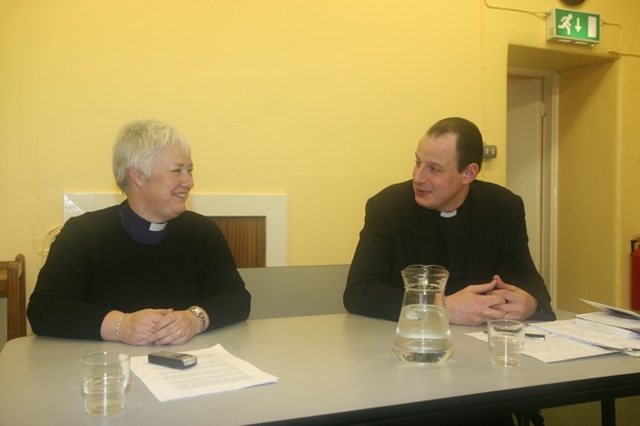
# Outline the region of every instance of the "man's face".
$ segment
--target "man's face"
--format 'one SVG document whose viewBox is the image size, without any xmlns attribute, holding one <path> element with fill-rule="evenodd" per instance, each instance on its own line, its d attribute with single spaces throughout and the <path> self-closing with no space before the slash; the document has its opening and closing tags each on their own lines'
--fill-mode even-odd
<svg viewBox="0 0 640 426">
<path fill-rule="evenodd" d="M 464 201 L 468 192 L 468 186 L 475 177 L 475 173 L 470 177 L 468 168 L 459 173 L 457 166 L 457 155 L 456 151 L 457 135 L 453 133 L 448 133 L 438 136 L 431 136 L 425 135 L 419 142 L 416 152 L 416 162 L 413 172 L 413 185 L 416 203 L 421 206 L 430 209 L 449 212 L 457 209 Z"/>
</svg>

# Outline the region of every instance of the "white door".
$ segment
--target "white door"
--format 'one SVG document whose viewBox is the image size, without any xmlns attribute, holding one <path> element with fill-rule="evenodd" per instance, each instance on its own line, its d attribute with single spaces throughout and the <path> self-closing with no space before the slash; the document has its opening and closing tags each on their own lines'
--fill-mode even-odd
<svg viewBox="0 0 640 426">
<path fill-rule="evenodd" d="M 530 251 L 535 265 L 545 280 L 553 297 L 555 291 L 555 202 L 555 156 L 552 144 L 554 131 L 552 127 L 552 109 L 556 83 L 553 77 L 541 77 L 511 77 L 508 82 L 507 107 L 507 187 L 524 199 Z"/>
<path fill-rule="evenodd" d="M 522 197 L 525 205 L 527 227 L 529 238 L 529 247 L 536 267 L 540 270 L 541 266 L 541 244 L 542 194 L 542 122 L 541 118 L 542 92 L 542 82 L 540 78 L 514 79 L 508 82 L 507 151 L 507 187 L 512 191 Z"/>
</svg>

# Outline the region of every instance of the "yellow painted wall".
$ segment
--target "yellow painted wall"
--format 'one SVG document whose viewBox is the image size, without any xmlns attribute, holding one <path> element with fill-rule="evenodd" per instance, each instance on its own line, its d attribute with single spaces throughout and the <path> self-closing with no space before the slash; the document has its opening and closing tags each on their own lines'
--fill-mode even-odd
<svg viewBox="0 0 640 426">
<path fill-rule="evenodd" d="M 192 144 L 195 167 L 195 193 L 250 194 L 287 194 L 289 199 L 288 256 L 290 265 L 349 263 L 361 228 L 365 201 L 386 185 L 410 178 L 416 142 L 432 122 L 445 116 L 460 115 L 477 122 L 488 142 L 498 145 L 499 158 L 485 164 L 483 179 L 501 183 L 505 182 L 506 82 L 510 43 L 570 56 L 574 54 L 607 58 L 631 52 L 608 64 L 595 93 L 584 100 L 613 106 L 605 129 L 600 129 L 598 104 L 574 119 L 581 131 L 562 127 L 561 165 L 576 149 L 587 145 L 585 167 L 569 166 L 583 176 L 560 174 L 562 194 L 586 193 L 584 176 L 598 185 L 598 196 L 587 208 L 560 214 L 559 223 L 572 225 L 560 231 L 559 261 L 563 280 L 570 281 L 576 271 L 591 277 L 583 262 L 572 260 L 568 248 L 576 234 L 588 234 L 591 217 L 615 220 L 610 233 L 598 228 L 599 242 L 583 243 L 586 254 L 599 258 L 606 251 L 604 268 L 614 271 L 608 286 L 617 288 L 618 295 L 603 302 L 625 302 L 625 253 L 630 233 L 639 233 L 637 187 L 632 181 L 638 166 L 638 56 L 640 40 L 634 19 L 640 12 L 636 1 L 591 0 L 578 8 L 603 14 L 603 43 L 590 49 L 545 42 L 545 10 L 563 5 L 556 0 L 453 0 L 448 2 L 419 0 L 113 0 L 105 3 L 79 0 L 0 0 L 0 177 L 4 198 L 0 216 L 0 258 L 12 258 L 18 251 L 27 254 L 29 293 L 32 289 L 41 263 L 40 251 L 47 232 L 61 224 L 63 192 L 116 192 L 110 167 L 111 144 L 120 125 L 132 119 L 152 117 L 172 123 L 185 133 Z M 588 89 L 589 71 L 573 70 L 569 79 Z M 594 134 L 607 138 L 615 150 L 601 157 Z M 581 278 L 576 286 L 600 285 Z M 579 288 L 570 287 L 566 300 Z M 609 296 L 596 291 L 592 297 Z"/>
<path fill-rule="evenodd" d="M 618 122 L 619 133 L 615 135 L 614 140 L 618 142 L 619 148 L 616 153 L 616 183 L 613 190 L 617 192 L 617 204 L 619 208 L 615 219 L 617 227 L 615 231 L 617 255 L 613 265 L 623 265 L 616 272 L 616 279 L 621 285 L 616 288 L 615 296 L 612 301 L 620 306 L 628 306 L 627 300 L 630 291 L 627 285 L 630 281 L 629 260 L 630 247 L 627 243 L 632 236 L 640 234 L 640 117 L 639 113 L 640 93 L 640 27 L 636 25 L 625 25 L 623 49 L 627 52 L 633 52 L 620 62 L 619 73 L 621 83 L 618 87 L 618 108 L 619 114 L 615 117 Z M 622 12 L 625 17 L 632 13 L 638 13 L 636 2 L 625 2 Z"/>
<path fill-rule="evenodd" d="M 616 100 L 618 64 L 606 64 L 585 67 L 563 73 L 560 81 L 561 125 L 559 130 L 558 207 L 559 214 L 558 231 L 558 257 L 564 261 L 558 266 L 558 284 L 557 302 L 562 301 L 566 309 L 577 311 L 592 310 L 589 306 L 580 301 L 578 297 L 611 303 L 618 278 L 614 267 L 616 255 L 616 219 L 618 207 L 616 185 L 616 160 L 619 149 L 615 126 L 618 109 Z"/>
</svg>

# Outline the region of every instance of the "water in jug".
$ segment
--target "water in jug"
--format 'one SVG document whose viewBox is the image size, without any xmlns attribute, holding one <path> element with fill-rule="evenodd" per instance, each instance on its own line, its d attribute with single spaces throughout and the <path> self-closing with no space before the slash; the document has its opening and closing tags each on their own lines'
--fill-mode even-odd
<svg viewBox="0 0 640 426">
<path fill-rule="evenodd" d="M 396 331 L 396 337 L 394 349 L 395 353 L 403 360 L 410 363 L 427 364 L 436 364 L 444 361 L 453 353 L 453 347 L 450 327 L 444 303 L 444 293 L 449 274 L 447 269 L 438 265 L 412 265 L 407 267 L 401 272 L 405 288 L 402 307 Z"/>
</svg>

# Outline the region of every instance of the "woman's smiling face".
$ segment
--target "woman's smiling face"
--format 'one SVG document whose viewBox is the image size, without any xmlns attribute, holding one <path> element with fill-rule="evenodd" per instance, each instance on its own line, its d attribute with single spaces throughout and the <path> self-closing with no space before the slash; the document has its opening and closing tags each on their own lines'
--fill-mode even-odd
<svg viewBox="0 0 640 426">
<path fill-rule="evenodd" d="M 168 145 L 158 154 L 151 177 L 147 179 L 140 178 L 142 184 L 130 190 L 129 198 L 132 209 L 143 218 L 154 223 L 163 223 L 180 216 L 186 209 L 186 201 L 190 191 L 194 184 L 192 176 L 193 164 L 190 155 L 185 153 L 178 144 L 173 143 Z"/>
</svg>

